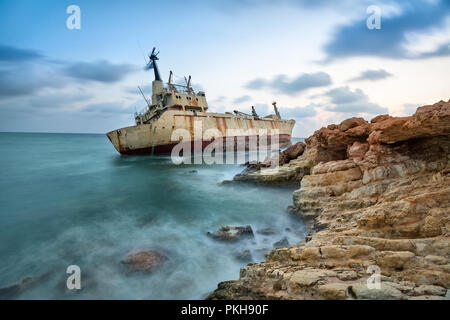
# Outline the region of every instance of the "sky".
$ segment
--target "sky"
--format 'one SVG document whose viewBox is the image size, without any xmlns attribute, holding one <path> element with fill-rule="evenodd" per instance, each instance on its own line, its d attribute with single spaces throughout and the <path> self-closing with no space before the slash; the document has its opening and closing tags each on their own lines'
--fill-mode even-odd
<svg viewBox="0 0 450 320">
<path fill-rule="evenodd" d="M 162 78 L 167 81 L 170 69 L 174 72 L 175 82 L 183 83 L 185 76 L 191 75 L 194 90 L 205 90 L 210 111 L 219 112 L 238 110 L 249 112 L 252 104 L 260 115 L 273 113 L 271 102 L 276 101 L 282 117 L 297 120 L 292 136 L 305 138 L 321 127 L 355 116 L 369 120 L 380 113 L 401 116 L 413 114 L 418 106 L 450 99 L 450 0 L 418 0 L 402 1 L 348 0 L 338 1 L 316 0 L 167 0 L 163 1 L 75 0 L 0 0 L 0 131 L 21 132 L 51 132 L 102 133 L 134 124 L 134 112 L 143 110 L 145 103 L 136 86 L 142 86 L 146 95 L 151 95 L 152 72 L 145 71 L 146 56 L 154 46 L 160 51 L 158 64 Z M 68 29 L 66 21 L 73 22 L 72 11 L 66 12 L 71 4 L 80 7 L 80 28 Z M 378 28 L 368 28 L 379 20 Z"/>
</svg>

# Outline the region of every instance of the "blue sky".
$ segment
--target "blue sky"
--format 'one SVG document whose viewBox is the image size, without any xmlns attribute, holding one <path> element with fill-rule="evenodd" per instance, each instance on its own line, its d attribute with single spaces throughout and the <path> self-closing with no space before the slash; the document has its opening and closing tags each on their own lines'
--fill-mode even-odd
<svg viewBox="0 0 450 320">
<path fill-rule="evenodd" d="M 101 0 L 44 1 L 0 0 L 0 131 L 79 132 L 103 133 L 116 128 L 133 124 L 133 111 L 142 109 L 145 104 L 135 87 L 139 84 L 148 92 L 153 75 L 143 70 L 144 55 L 155 45 L 161 51 L 159 65 L 164 80 L 172 69 L 178 81 L 190 74 L 193 78 L 194 89 L 205 89 L 211 111 L 250 110 L 251 104 L 262 114 L 269 112 L 272 100 L 278 101 L 282 116 L 297 119 L 294 136 L 307 136 L 320 127 L 353 116 L 362 116 L 369 120 L 377 114 L 386 113 L 398 116 L 412 114 L 417 106 L 449 99 L 450 46 L 450 1 L 438 0 L 385 1 L 265 0 L 105 1 Z M 74 4 L 81 8 L 81 30 L 69 30 L 66 26 L 66 7 Z M 368 30 L 366 8 L 376 4 L 381 10 L 381 29 Z"/>
</svg>

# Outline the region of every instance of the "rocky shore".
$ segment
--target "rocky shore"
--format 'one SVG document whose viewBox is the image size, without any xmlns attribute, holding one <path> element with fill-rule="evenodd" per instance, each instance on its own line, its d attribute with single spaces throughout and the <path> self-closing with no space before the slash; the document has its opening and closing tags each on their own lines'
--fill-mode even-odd
<svg viewBox="0 0 450 320">
<path fill-rule="evenodd" d="M 291 211 L 311 225 L 311 232 L 301 244 L 273 249 L 262 263 L 251 263 L 241 269 L 239 279 L 220 283 L 207 299 L 450 299 L 450 151 L 450 100 L 418 108 L 415 114 L 409 117 L 378 116 L 368 122 L 361 118 L 350 118 L 337 125 L 333 124 L 319 130 L 307 139 L 304 147 L 297 147 L 298 155 L 295 159 L 283 159 L 282 166 L 272 169 L 257 165 L 235 177 L 234 181 L 270 184 L 296 183 L 301 187 L 294 192 Z"/>
</svg>

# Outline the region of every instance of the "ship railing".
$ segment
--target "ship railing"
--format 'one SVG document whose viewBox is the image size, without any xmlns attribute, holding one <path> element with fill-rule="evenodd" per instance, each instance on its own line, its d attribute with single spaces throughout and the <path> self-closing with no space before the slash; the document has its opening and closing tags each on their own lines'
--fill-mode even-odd
<svg viewBox="0 0 450 320">
<path fill-rule="evenodd" d="M 139 111 L 136 111 L 135 113 L 135 117 L 139 115 L 143 115 L 144 114 L 149 110 L 148 106 L 146 107 L 145 107 Z"/>
<path fill-rule="evenodd" d="M 171 84 L 171 86 L 173 86 L 178 92 L 183 93 L 190 93 L 195 94 L 194 90 L 189 91 L 189 88 L 185 85 L 175 84 Z"/>
</svg>

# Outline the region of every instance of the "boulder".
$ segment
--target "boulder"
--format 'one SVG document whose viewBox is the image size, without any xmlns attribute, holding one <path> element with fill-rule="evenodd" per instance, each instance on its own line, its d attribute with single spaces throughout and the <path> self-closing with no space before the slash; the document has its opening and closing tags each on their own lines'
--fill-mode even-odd
<svg viewBox="0 0 450 320">
<path fill-rule="evenodd" d="M 279 157 L 279 165 L 283 165 L 290 162 L 292 160 L 297 158 L 301 155 L 302 155 L 305 150 L 306 146 L 305 143 L 301 142 L 297 142 L 296 144 L 292 145 L 282 152 L 281 153 Z"/>
<path fill-rule="evenodd" d="M 29 288 L 34 284 L 36 280 L 30 277 L 26 277 L 19 283 L 14 284 L 10 286 L 2 288 L 0 288 L 0 299 L 14 299 L 24 291 Z"/>
<path fill-rule="evenodd" d="M 252 260 L 252 255 L 250 250 L 247 249 L 241 252 L 238 252 L 235 256 L 236 259 L 240 261 L 247 262 L 253 261 Z"/>
<path fill-rule="evenodd" d="M 120 262 L 127 266 L 130 271 L 152 272 L 163 264 L 168 258 L 163 254 L 158 251 L 154 250 L 148 250 L 129 254 Z"/>
<path fill-rule="evenodd" d="M 341 131 L 346 131 L 355 127 L 360 126 L 367 125 L 368 123 L 367 121 L 362 118 L 358 118 L 354 117 L 345 120 L 340 123 L 337 128 Z"/>
<path fill-rule="evenodd" d="M 343 300 L 347 299 L 348 295 L 347 290 L 348 292 L 348 285 L 341 283 L 328 283 L 330 284 L 326 284 L 318 286 L 317 290 L 318 292 L 323 298 L 333 300 Z"/>
<path fill-rule="evenodd" d="M 289 244 L 289 242 L 287 238 L 285 237 L 280 240 L 274 243 L 273 242 L 273 246 L 274 248 L 288 246 Z"/>
<path fill-rule="evenodd" d="M 207 235 L 213 238 L 214 239 L 224 241 L 231 241 L 231 242 L 240 240 L 241 239 L 247 237 L 253 237 L 254 235 L 251 226 L 247 225 L 248 226 L 225 226 L 221 227 L 218 231 L 212 233 L 207 231 Z"/>
<path fill-rule="evenodd" d="M 280 230 L 272 227 L 265 227 L 267 228 L 259 229 L 256 232 L 256 233 L 264 235 L 272 235 L 279 234 L 280 232 Z"/>
</svg>

